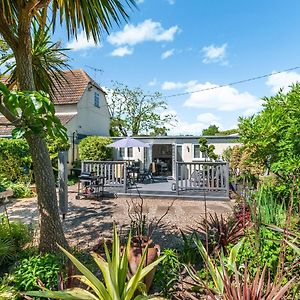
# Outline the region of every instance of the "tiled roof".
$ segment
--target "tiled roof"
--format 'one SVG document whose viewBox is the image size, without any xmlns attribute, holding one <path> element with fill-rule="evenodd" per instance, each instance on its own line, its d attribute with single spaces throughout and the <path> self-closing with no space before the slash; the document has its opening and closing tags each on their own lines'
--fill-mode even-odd
<svg viewBox="0 0 300 300">
<path fill-rule="evenodd" d="M 72 70 L 64 71 L 65 79 L 61 84 L 56 84 L 56 87 L 53 100 L 54 104 L 74 104 L 78 103 L 88 85 L 90 84 L 102 91 L 104 94 L 105 92 L 82 68 L 77 70 Z M 0 77 L 0 81 L 4 83 L 6 82 L 6 77 Z"/>
<path fill-rule="evenodd" d="M 10 122 L 3 116 L 0 116 L 0 136 L 11 136 L 11 132 L 14 127 L 10 125 L 9 126 Z M 75 113 L 71 114 L 58 114 L 56 115 L 60 120 L 63 125 L 65 125 L 77 114 Z M 6 124 L 8 125 L 5 125 Z"/>
<path fill-rule="evenodd" d="M 55 104 L 67 104 L 78 103 L 89 83 L 90 84 L 101 90 L 101 91 L 105 93 L 99 85 L 83 70 L 79 69 L 80 70 L 63 71 L 66 78 L 66 81 L 61 84 L 63 85 L 57 85 L 56 88 L 55 95 L 53 100 Z"/>
</svg>

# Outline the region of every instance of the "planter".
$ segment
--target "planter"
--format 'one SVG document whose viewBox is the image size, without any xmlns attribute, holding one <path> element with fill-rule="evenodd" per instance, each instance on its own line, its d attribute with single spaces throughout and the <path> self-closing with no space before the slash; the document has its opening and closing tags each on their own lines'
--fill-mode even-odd
<svg viewBox="0 0 300 300">
<path fill-rule="evenodd" d="M 145 267 L 155 261 L 160 255 L 160 246 L 153 243 L 152 239 L 146 236 L 136 236 L 132 237 L 131 246 L 128 259 L 129 265 L 129 277 L 132 277 L 136 272 L 143 253 L 147 245 L 148 245 L 147 253 L 144 265 Z M 156 270 L 156 267 L 144 278 L 143 282 L 144 282 L 146 286 L 148 292 L 153 281 Z"/>
<path fill-rule="evenodd" d="M 36 186 L 34 185 L 30 185 L 29 188 L 30 188 L 32 192 L 36 194 L 37 193 Z"/>
</svg>

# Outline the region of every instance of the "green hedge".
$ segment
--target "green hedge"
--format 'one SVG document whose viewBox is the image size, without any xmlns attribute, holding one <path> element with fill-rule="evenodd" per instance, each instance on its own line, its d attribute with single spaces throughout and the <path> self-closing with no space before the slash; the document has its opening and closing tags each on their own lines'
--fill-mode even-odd
<svg viewBox="0 0 300 300">
<path fill-rule="evenodd" d="M 31 167 L 31 157 L 29 151 L 29 147 L 26 141 L 22 139 L 12 139 L 0 138 L 0 175 L 10 181 L 18 181 L 16 180 L 24 181 L 28 181 L 28 177 Z"/>
<path fill-rule="evenodd" d="M 85 138 L 80 142 L 79 147 L 79 155 L 81 160 L 96 160 L 100 161 L 104 160 L 108 160 L 112 158 L 112 149 L 108 147 L 105 147 L 109 144 L 113 142 L 111 138 L 103 137 L 91 136 Z"/>
</svg>

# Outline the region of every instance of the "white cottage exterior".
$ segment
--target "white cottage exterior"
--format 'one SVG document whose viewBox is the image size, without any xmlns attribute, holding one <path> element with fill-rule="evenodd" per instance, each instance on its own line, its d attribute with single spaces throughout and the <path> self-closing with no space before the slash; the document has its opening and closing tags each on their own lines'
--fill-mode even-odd
<svg viewBox="0 0 300 300">
<path fill-rule="evenodd" d="M 151 146 L 148 148 L 130 148 L 126 149 L 122 148 L 114 150 L 114 160 L 131 160 L 140 161 L 145 169 L 149 168 L 151 162 L 162 162 L 167 165 L 168 171 L 168 175 L 175 178 L 176 167 L 176 162 L 187 162 L 185 163 L 201 162 L 206 160 L 205 155 L 199 151 L 199 138 L 204 137 L 207 139 L 208 145 L 215 145 L 215 153 L 221 158 L 224 150 L 235 145 L 240 145 L 238 140 L 240 136 L 163 136 L 159 137 L 133 137 Z M 112 138 L 115 140 L 122 139 L 120 138 Z"/>
<path fill-rule="evenodd" d="M 77 157 L 77 143 L 78 137 L 91 135 L 100 136 L 109 136 L 110 122 L 110 114 L 106 98 L 106 93 L 84 70 L 80 69 L 78 70 L 64 71 L 66 79 L 61 85 L 57 85 L 55 94 L 53 100 L 57 117 L 61 120 L 62 124 L 66 127 L 71 146 L 68 159 L 69 163 L 72 163 Z M 0 114 L 0 137 L 10 137 L 13 128 L 6 119 L 5 117 Z"/>
</svg>

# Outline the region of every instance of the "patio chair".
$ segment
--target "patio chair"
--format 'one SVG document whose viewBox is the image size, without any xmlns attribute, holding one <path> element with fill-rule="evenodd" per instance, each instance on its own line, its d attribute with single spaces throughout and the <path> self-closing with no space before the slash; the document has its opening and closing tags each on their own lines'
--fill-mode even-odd
<svg viewBox="0 0 300 300">
<path fill-rule="evenodd" d="M 139 181 L 143 183 L 147 180 L 148 180 L 153 183 L 154 181 L 154 179 L 152 171 L 152 162 L 149 166 L 149 168 L 147 169 L 142 170 L 139 175 Z"/>
</svg>

